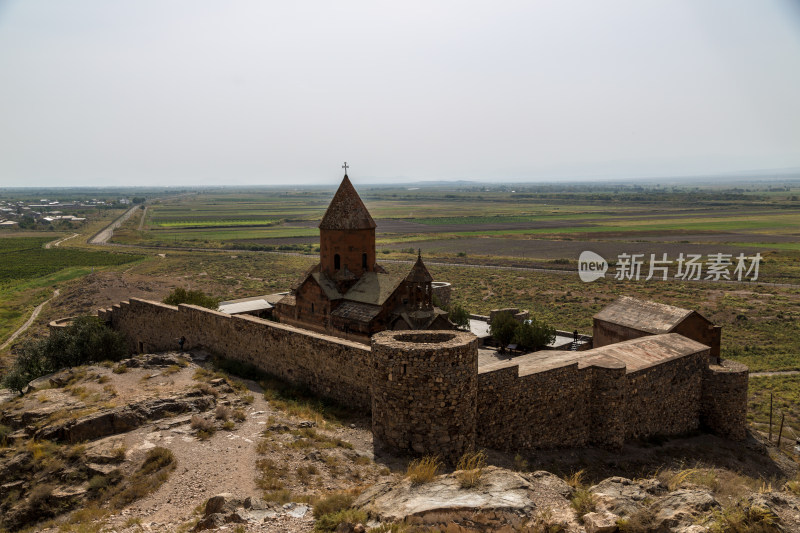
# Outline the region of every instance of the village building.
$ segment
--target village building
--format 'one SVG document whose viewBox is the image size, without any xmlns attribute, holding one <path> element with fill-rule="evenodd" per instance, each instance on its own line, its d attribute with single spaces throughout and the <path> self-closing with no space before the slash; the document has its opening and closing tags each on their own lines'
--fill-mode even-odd
<svg viewBox="0 0 800 533">
<path fill-rule="evenodd" d="M 376 261 L 375 232 L 376 224 L 346 174 L 319 225 L 320 233 L 320 262 L 308 271 L 275 306 L 272 314 L 279 322 L 293 325 L 319 332 L 369 343 L 372 335 L 383 330 L 446 330 L 454 328 L 445 311 L 435 306 L 433 300 L 433 278 L 425 266 L 420 253 L 408 274 L 404 276 L 390 275 Z"/>
<path fill-rule="evenodd" d="M 596 348 L 645 336 L 672 333 L 678 333 L 709 347 L 712 360 L 718 363 L 720 359 L 721 326 L 716 326 L 697 312 L 661 303 L 622 296 L 593 316 L 593 346 Z"/>
</svg>

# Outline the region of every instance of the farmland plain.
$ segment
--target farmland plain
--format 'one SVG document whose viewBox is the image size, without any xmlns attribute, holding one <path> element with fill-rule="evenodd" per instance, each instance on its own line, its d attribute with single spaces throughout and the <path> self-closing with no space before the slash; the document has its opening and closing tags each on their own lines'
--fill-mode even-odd
<svg viewBox="0 0 800 533">
<path fill-rule="evenodd" d="M 697 310 L 723 328 L 723 355 L 746 363 L 755 371 L 800 371 L 800 189 L 796 183 L 781 186 L 757 184 L 736 188 L 636 187 L 460 187 L 398 188 L 356 187 L 377 223 L 378 261 L 389 271 L 402 272 L 420 249 L 435 279 L 453 283 L 453 298 L 474 313 L 485 314 L 492 308 L 514 306 L 525 308 L 559 328 L 590 333 L 592 315 L 620 295 L 629 294 Z M 285 189 L 252 189 L 185 190 L 182 194 L 149 194 L 146 210 L 140 210 L 114 234 L 112 245 L 103 249 L 111 255 L 127 254 L 126 262 L 101 266 L 110 279 L 88 274 L 85 266 L 75 265 L 23 282 L 42 286 L 15 292 L 13 325 L 25 319 L 25 311 L 51 294 L 54 286 L 63 286 L 69 294 L 89 293 L 115 283 L 122 295 L 126 286 L 144 286 L 146 279 L 160 280 L 151 297 L 159 299 L 164 286 L 189 285 L 228 299 L 284 290 L 318 258 L 318 224 L 334 192 L 333 188 Z M 716 253 L 762 257 L 757 280 L 675 279 L 678 255 L 695 253 L 706 259 Z M 787 397 L 786 410 L 800 391 L 800 377 L 766 376 L 751 381 L 751 420 L 763 424 L 763 405 L 769 391 Z M 665 253 L 671 261 L 667 279 L 615 279 L 620 254 L 641 254 L 645 273 L 652 253 L 658 259 Z M 577 258 L 584 249 L 597 252 L 610 263 L 606 278 L 584 284 L 577 275 Z M 64 312 L 93 312 L 92 307 L 57 302 L 42 313 L 45 320 Z M 62 244 L 65 249 L 89 250 L 85 235 Z M 793 431 L 800 431 L 800 411 L 788 419 Z M 10 333 L 11 326 L 0 331 L 0 342 Z M 85 302 L 106 304 L 88 295 Z M 54 276 L 67 276 L 62 281 L 48 281 Z"/>
</svg>

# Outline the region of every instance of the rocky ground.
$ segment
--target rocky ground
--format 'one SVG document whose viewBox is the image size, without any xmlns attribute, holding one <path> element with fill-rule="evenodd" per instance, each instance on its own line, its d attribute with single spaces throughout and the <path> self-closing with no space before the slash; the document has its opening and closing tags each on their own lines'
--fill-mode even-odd
<svg viewBox="0 0 800 533">
<path fill-rule="evenodd" d="M 490 451 L 484 468 L 423 476 L 407 475 L 408 460 L 374 449 L 366 414 L 343 412 L 268 379 L 257 383 L 215 371 L 207 354 L 164 353 L 139 356 L 126 361 L 66 370 L 33 382 L 25 396 L 0 395 L 0 529 L 48 531 L 187 531 L 191 530 L 268 531 L 311 531 L 314 527 L 334 531 L 558 531 L 579 532 L 610 531 L 800 531 L 800 503 L 795 461 L 754 439 L 739 445 L 706 435 L 630 445 L 617 452 L 594 449 L 528 452 L 514 457 Z"/>
</svg>

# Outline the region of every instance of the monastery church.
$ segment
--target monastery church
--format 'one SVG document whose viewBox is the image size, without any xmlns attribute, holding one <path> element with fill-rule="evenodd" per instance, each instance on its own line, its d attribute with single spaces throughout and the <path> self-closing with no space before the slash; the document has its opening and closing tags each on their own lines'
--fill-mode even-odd
<svg viewBox="0 0 800 533">
<path fill-rule="evenodd" d="M 346 174 L 319 225 L 320 233 L 320 262 L 305 273 L 286 296 L 277 303 L 274 314 L 279 322 L 297 326 L 319 332 L 369 343 L 372 335 L 383 330 L 454 330 L 454 325 L 449 321 L 447 313 L 433 304 L 432 277 L 424 264 L 420 254 L 409 273 L 403 277 L 388 274 L 376 261 L 375 234 L 376 224 Z"/>
</svg>

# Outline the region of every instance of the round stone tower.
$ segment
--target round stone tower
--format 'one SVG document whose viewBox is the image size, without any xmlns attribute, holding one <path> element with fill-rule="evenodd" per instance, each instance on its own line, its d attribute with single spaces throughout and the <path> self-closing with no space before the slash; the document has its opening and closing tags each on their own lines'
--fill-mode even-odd
<svg viewBox="0 0 800 533">
<path fill-rule="evenodd" d="M 384 331 L 372 336 L 372 427 L 374 437 L 384 445 L 396 451 L 439 456 L 453 464 L 467 450 L 474 447 L 476 430 L 478 355 L 478 339 L 471 332 L 447 331 Z"/>
</svg>

